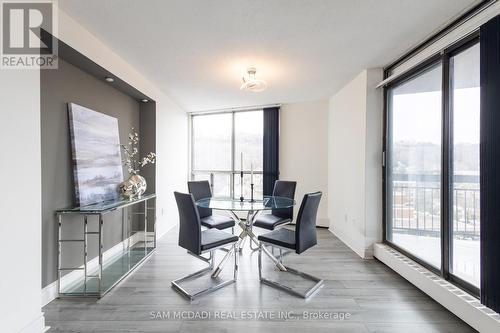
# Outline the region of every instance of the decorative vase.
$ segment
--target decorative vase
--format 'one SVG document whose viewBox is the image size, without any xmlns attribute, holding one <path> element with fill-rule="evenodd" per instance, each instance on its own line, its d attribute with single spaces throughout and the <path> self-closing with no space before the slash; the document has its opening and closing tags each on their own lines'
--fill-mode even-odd
<svg viewBox="0 0 500 333">
<path fill-rule="evenodd" d="M 134 174 L 129 177 L 129 179 L 125 181 L 120 184 L 120 192 L 124 197 L 129 199 L 140 198 L 145 191 L 146 191 L 147 185 L 145 178 L 137 174 Z"/>
</svg>

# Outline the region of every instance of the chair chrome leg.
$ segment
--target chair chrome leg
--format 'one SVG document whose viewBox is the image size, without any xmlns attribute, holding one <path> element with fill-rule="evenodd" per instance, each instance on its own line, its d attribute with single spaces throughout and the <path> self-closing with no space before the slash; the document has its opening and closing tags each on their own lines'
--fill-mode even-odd
<svg viewBox="0 0 500 333">
<path fill-rule="evenodd" d="M 214 268 L 214 251 L 210 251 L 210 257 L 209 266 L 196 272 L 190 274 L 186 276 L 173 281 L 171 283 L 172 288 L 179 292 L 182 295 L 191 300 L 195 299 L 197 297 L 213 292 L 226 286 L 236 282 L 237 278 L 238 268 L 238 256 L 235 251 L 237 242 L 232 247 L 233 252 L 235 253 L 235 257 L 234 276 L 232 280 L 227 280 L 220 283 L 214 286 L 204 289 L 192 293 L 183 288 L 180 284 L 182 282 L 198 276 L 203 275 L 208 272 L 211 272 Z M 193 254 L 195 256 L 206 262 L 206 258 Z"/>
<path fill-rule="evenodd" d="M 259 276 L 259 280 L 262 280 L 262 245 L 263 247 L 262 243 L 260 243 L 258 249 L 259 253 L 258 254 L 258 266 Z"/>
<path fill-rule="evenodd" d="M 291 294 L 305 299 L 309 298 L 312 294 L 322 286 L 324 282 L 322 279 L 315 277 L 311 275 L 286 266 L 283 266 L 286 268 L 286 272 L 303 277 L 304 278 L 311 281 L 316 282 L 315 285 L 310 288 L 303 293 L 296 290 L 292 287 L 286 285 L 276 281 L 269 280 L 262 276 L 262 248 L 263 244 L 261 243 L 259 247 L 259 256 L 258 260 L 259 268 L 259 278 L 262 283 L 270 286 L 276 288 L 280 289 L 287 292 Z M 279 259 L 281 263 L 282 257 L 282 251 L 280 248 L 280 255 Z"/>
<path fill-rule="evenodd" d="M 210 251 L 209 253 L 209 257 L 207 258 L 200 255 L 198 255 L 188 250 L 187 253 L 203 261 L 213 265 L 213 251 Z"/>
<path fill-rule="evenodd" d="M 296 251 L 290 250 L 283 251 L 282 249 L 278 249 L 280 250 L 280 255 L 282 258 L 285 257 L 285 256 L 295 252 Z M 275 247 L 273 246 L 271 246 L 271 252 L 274 256 L 275 254 L 274 255 L 275 250 L 274 252 Z"/>
<path fill-rule="evenodd" d="M 234 281 L 237 281 L 238 270 L 239 266 L 239 255 L 237 251 L 236 250 L 237 243 L 236 242 L 233 246 L 234 258 L 234 271 L 233 273 L 234 277 Z"/>
</svg>

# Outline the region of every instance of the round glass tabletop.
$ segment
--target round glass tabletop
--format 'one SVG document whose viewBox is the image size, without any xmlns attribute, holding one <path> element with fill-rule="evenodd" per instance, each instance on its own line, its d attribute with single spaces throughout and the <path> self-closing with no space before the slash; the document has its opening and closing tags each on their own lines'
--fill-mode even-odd
<svg viewBox="0 0 500 333">
<path fill-rule="evenodd" d="M 264 196 L 263 200 L 255 200 L 254 202 L 250 202 L 250 200 L 245 200 L 242 202 L 238 199 L 209 198 L 203 198 L 195 202 L 198 207 L 220 210 L 243 211 L 256 211 L 280 209 L 284 209 L 292 207 L 295 205 L 295 200 L 283 197 L 271 196 Z"/>
</svg>

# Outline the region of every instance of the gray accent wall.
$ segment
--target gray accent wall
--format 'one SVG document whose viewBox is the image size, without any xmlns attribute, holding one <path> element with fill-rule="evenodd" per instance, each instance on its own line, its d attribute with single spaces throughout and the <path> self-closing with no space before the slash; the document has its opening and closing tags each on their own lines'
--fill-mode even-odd
<svg viewBox="0 0 500 333">
<path fill-rule="evenodd" d="M 141 103 L 140 124 L 139 132 L 141 135 L 139 145 L 139 149 L 141 156 L 141 158 L 145 156 L 150 152 L 156 152 L 156 139 L 155 135 L 156 131 L 156 103 L 154 101 L 147 103 Z M 141 175 L 147 180 L 147 188 L 146 193 L 156 193 L 156 186 L 155 182 L 156 178 L 156 164 L 148 164 L 141 171 Z"/>
<path fill-rule="evenodd" d="M 57 280 L 57 226 L 54 210 L 74 205 L 74 191 L 71 156 L 71 147 L 68 124 L 67 103 L 73 102 L 111 116 L 118 118 L 121 143 L 126 142 L 130 127 L 141 128 L 141 111 L 142 103 L 116 89 L 110 84 L 85 72 L 60 58 L 58 70 L 41 70 L 41 142 L 42 164 L 42 288 Z M 105 216 L 104 225 L 104 243 L 105 251 L 122 240 L 122 211 L 116 211 Z M 63 237 L 81 238 L 82 232 L 81 219 L 65 217 L 63 227 Z M 151 124 L 151 131 L 144 131 L 141 135 L 147 147 L 154 151 L 155 132 L 154 127 L 154 108 L 145 116 L 145 122 L 142 127 Z M 63 265 L 82 266 L 82 245 L 73 243 L 69 256 L 63 259 Z M 97 240 L 89 236 L 89 260 L 97 255 Z M 147 174 L 148 184 L 154 191 L 154 170 L 148 169 Z M 88 222 L 90 231 L 96 230 L 97 222 L 94 218 Z M 124 169 L 124 178 L 128 176 Z"/>
</svg>

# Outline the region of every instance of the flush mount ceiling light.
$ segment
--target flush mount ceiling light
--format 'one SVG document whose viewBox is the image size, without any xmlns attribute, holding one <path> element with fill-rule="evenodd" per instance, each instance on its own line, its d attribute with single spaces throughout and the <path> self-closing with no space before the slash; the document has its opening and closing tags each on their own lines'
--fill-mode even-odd
<svg viewBox="0 0 500 333">
<path fill-rule="evenodd" d="M 110 83 L 114 82 L 114 78 L 110 77 L 105 77 L 105 81 L 109 82 Z"/>
<path fill-rule="evenodd" d="M 242 76 L 243 83 L 240 87 L 241 90 L 247 90 L 255 92 L 259 92 L 264 91 L 267 87 L 267 83 L 264 81 L 256 78 L 256 71 L 257 71 L 255 67 L 251 67 L 247 69 L 247 76 Z"/>
</svg>

